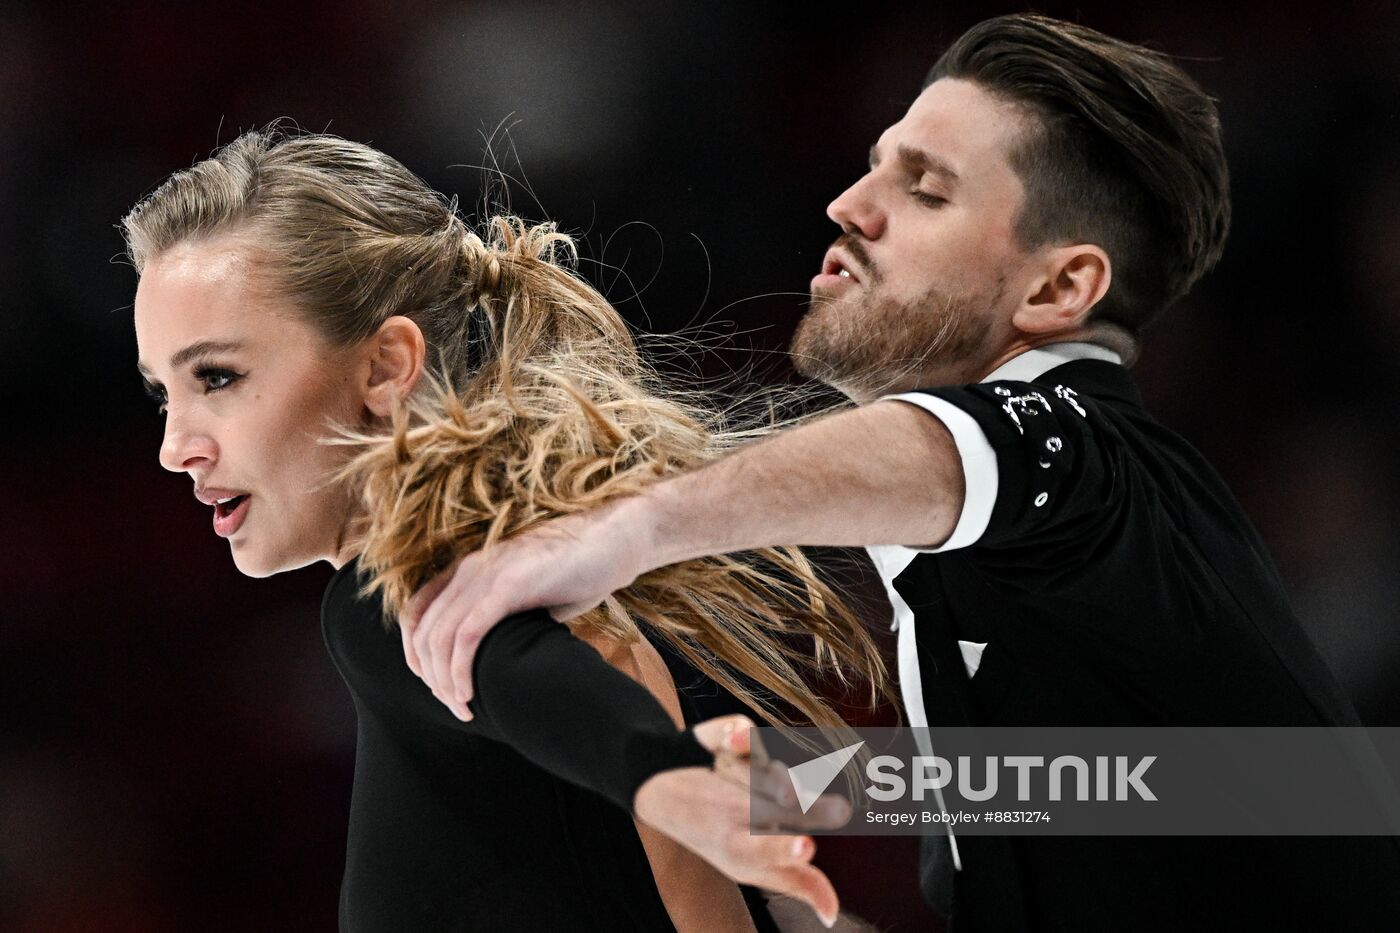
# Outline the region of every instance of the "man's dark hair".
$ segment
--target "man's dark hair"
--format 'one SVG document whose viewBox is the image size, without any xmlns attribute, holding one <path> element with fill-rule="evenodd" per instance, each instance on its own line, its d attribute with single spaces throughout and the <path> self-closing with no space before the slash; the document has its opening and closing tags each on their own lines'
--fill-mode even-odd
<svg viewBox="0 0 1400 933">
<path fill-rule="evenodd" d="M 1025 187 L 1025 203 L 1014 232 L 1023 249 L 1066 240 L 1097 244 L 1109 255 L 1114 274 L 1109 291 L 1095 308 L 1091 319 L 1110 321 L 1137 335 L 1159 312 L 1183 295 L 1220 258 L 1230 221 L 1228 173 L 1221 143 L 1219 117 L 1210 97 L 1163 54 L 1106 36 L 1086 27 L 1031 14 L 996 17 L 974 26 L 945 51 L 928 75 L 924 87 L 943 77 L 968 80 L 1029 113 L 1034 126 L 1011 154 L 1011 164 Z"/>
</svg>

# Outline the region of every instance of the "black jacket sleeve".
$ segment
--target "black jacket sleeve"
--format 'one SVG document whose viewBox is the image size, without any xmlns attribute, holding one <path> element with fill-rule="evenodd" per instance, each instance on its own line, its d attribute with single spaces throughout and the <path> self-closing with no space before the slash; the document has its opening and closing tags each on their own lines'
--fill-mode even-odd
<svg viewBox="0 0 1400 933">
<path fill-rule="evenodd" d="M 630 812 L 637 788 L 658 771 L 690 766 L 711 767 L 714 758 L 689 731 L 679 731 L 663 708 L 646 688 L 607 663 L 596 651 L 540 609 L 508 617 L 492 628 L 480 643 L 473 665 L 474 696 L 468 705 L 483 733 L 508 744 L 541 768 L 605 796 Z"/>
<path fill-rule="evenodd" d="M 969 464 L 964 442 L 954 430 L 967 482 L 966 510 L 979 498 L 991 509 L 981 518 L 980 534 L 959 536 L 958 546 L 976 545 L 982 549 L 1034 546 L 1050 549 L 1067 543 L 1081 548 L 1085 539 L 1112 522 L 1125 498 L 1132 463 L 1114 423 L 1094 399 L 1082 397 L 1068 386 L 999 381 L 962 387 L 923 389 L 900 397 L 907 401 L 919 396 L 938 398 L 974 421 L 995 459 L 990 463 Z"/>
</svg>

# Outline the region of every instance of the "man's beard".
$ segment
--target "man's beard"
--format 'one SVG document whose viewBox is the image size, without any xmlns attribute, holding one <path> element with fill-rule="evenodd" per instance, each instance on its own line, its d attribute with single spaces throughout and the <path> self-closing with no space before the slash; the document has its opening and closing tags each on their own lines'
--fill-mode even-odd
<svg viewBox="0 0 1400 933">
<path fill-rule="evenodd" d="M 810 308 L 797 327 L 789 352 L 797 372 L 833 386 L 856 401 L 868 401 L 893 391 L 937 384 L 935 375 L 959 371 L 983 352 L 992 321 L 991 308 L 997 306 L 1004 293 L 1005 280 L 999 280 L 995 295 L 950 292 L 933 285 L 913 302 L 904 303 L 882 295 L 878 280 L 852 300 L 813 294 Z"/>
</svg>

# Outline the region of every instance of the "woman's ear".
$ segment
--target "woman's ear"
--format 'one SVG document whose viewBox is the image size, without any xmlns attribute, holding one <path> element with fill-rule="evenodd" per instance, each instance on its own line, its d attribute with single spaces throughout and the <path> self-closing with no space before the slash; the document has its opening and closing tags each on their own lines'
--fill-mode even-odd
<svg viewBox="0 0 1400 933">
<path fill-rule="evenodd" d="M 1045 335 L 1074 330 L 1082 326 L 1093 308 L 1107 292 L 1112 278 L 1110 259 L 1100 247 L 1090 244 L 1079 244 L 1050 249 L 1045 256 L 1044 272 L 1033 283 L 1028 295 L 1013 315 L 1012 322 L 1017 329 L 1027 333 Z"/>
<path fill-rule="evenodd" d="M 418 325 L 409 318 L 397 315 L 388 318 L 368 340 L 369 378 L 363 389 L 365 406 L 377 417 L 389 417 L 400 400 L 408 396 L 422 375 L 426 351 L 425 341 Z"/>
</svg>

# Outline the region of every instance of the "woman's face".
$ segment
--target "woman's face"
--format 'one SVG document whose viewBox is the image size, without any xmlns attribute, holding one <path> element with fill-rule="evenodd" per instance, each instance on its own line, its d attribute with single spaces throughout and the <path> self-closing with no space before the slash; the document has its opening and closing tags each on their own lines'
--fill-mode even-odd
<svg viewBox="0 0 1400 933">
<path fill-rule="evenodd" d="M 367 415 L 356 381 L 370 365 L 354 351 L 330 349 L 287 300 L 271 291 L 235 238 L 179 244 L 147 263 L 137 288 L 134 311 L 141 372 L 165 413 L 165 434 L 158 459 L 167 470 L 189 473 L 196 495 L 210 507 L 215 533 L 228 539 L 236 566 L 247 576 L 262 577 L 324 559 L 340 566 L 343 533 L 355 501 L 342 489 L 322 484 L 329 471 L 345 461 L 345 448 L 316 443 L 329 434 L 328 420 L 360 427 Z M 214 500 L 241 497 L 222 505 Z"/>
</svg>

